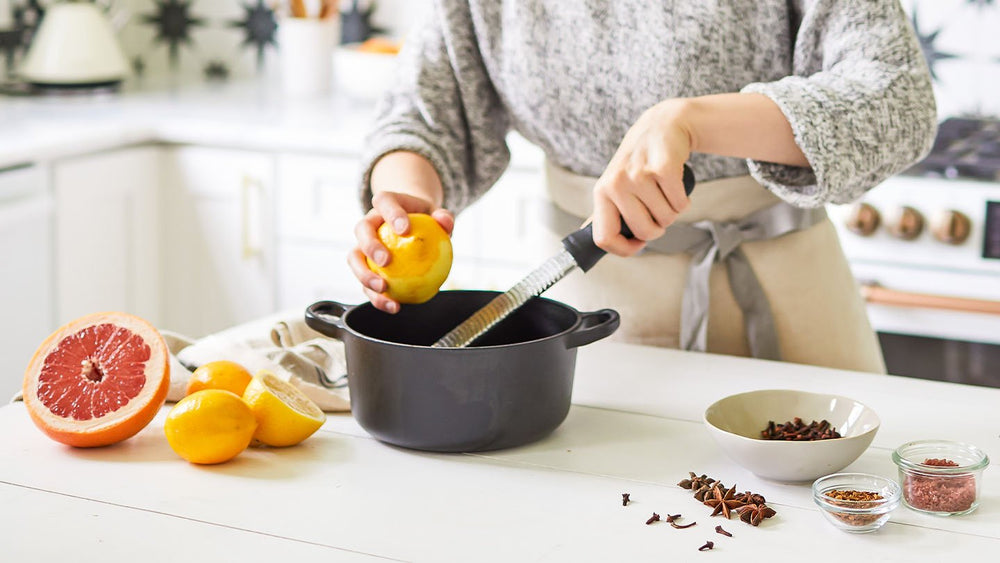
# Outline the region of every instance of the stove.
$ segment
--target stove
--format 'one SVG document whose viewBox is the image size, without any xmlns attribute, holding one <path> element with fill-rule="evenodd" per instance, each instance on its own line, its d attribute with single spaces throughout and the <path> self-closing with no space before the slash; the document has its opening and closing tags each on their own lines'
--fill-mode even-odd
<svg viewBox="0 0 1000 563">
<path fill-rule="evenodd" d="M 1000 120 L 968 118 L 949 118 L 940 124 L 935 142 L 929 155 L 904 173 L 903 175 L 955 179 L 971 179 L 989 181 L 1000 181 Z"/>
<path fill-rule="evenodd" d="M 828 207 L 846 256 L 868 302 L 868 314 L 874 328 L 879 332 L 890 373 L 909 375 L 906 370 L 922 371 L 920 377 L 979 383 L 1000 387 L 1000 120 L 955 118 L 941 122 L 937 138 L 929 155 L 909 169 L 875 187 L 854 204 Z M 945 376 L 936 359 L 922 353 L 934 349 L 938 356 L 951 356 L 956 373 Z M 897 352 L 887 349 L 890 342 Z"/>
</svg>

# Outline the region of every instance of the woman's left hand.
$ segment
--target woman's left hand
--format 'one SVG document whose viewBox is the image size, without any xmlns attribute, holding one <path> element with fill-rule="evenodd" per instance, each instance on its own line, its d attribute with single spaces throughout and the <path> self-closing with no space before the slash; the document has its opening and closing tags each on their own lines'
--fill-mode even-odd
<svg viewBox="0 0 1000 563">
<path fill-rule="evenodd" d="M 676 99 L 662 102 L 646 110 L 627 132 L 615 154 L 594 187 L 593 237 L 596 245 L 610 253 L 622 256 L 630 256 L 642 249 L 646 242 L 662 236 L 666 229 L 690 204 L 682 182 L 684 164 L 690 156 L 692 144 L 691 134 L 683 119 L 684 100 Z M 635 239 L 626 239 L 620 232 L 622 218 L 632 231 Z"/>
</svg>

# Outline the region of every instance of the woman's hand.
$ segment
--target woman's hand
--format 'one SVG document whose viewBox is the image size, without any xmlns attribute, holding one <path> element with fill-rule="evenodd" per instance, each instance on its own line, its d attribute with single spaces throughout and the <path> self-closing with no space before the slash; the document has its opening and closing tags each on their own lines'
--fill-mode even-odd
<svg viewBox="0 0 1000 563">
<path fill-rule="evenodd" d="M 387 249 L 380 241 L 377 235 L 377 229 L 384 223 L 389 223 L 397 234 L 406 234 L 410 226 L 407 213 L 426 213 L 431 215 L 444 229 L 450 235 L 454 227 L 454 218 L 451 212 L 436 206 L 430 201 L 410 194 L 387 191 L 382 191 L 375 194 L 372 199 L 373 208 L 356 224 L 354 231 L 358 244 L 348 255 L 348 263 L 353 273 L 360 282 L 367 297 L 376 308 L 389 313 L 399 312 L 399 303 L 382 294 L 387 288 L 386 281 L 372 271 L 367 265 L 366 257 L 370 258 L 377 264 L 384 267 L 391 258 Z"/>
<path fill-rule="evenodd" d="M 596 245 L 610 253 L 629 257 L 642 249 L 646 242 L 662 236 L 666 229 L 690 204 L 682 182 L 684 164 L 689 158 L 692 147 L 691 133 L 683 119 L 684 99 L 663 101 L 644 112 L 626 134 L 614 156 L 595 185 L 594 194 L 593 234 Z M 630 240 L 620 234 L 622 218 L 631 230 L 635 238 Z"/>
</svg>

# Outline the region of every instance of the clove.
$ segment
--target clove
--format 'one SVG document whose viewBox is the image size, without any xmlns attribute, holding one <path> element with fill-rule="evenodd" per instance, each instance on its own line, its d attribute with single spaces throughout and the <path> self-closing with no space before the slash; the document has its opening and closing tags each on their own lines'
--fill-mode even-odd
<svg viewBox="0 0 1000 563">
<path fill-rule="evenodd" d="M 623 506 L 627 506 L 630 501 L 630 494 L 628 493 L 622 493 L 622 504 Z"/>
<path fill-rule="evenodd" d="M 699 551 L 703 551 L 712 550 L 714 547 L 714 542 L 710 541 L 706 541 L 706 543 L 702 546 L 698 548 Z"/>
<path fill-rule="evenodd" d="M 721 525 L 719 525 L 715 527 L 715 531 L 718 533 L 728 537 L 733 537 L 731 533 L 723 529 Z"/>
<path fill-rule="evenodd" d="M 652 524 L 652 523 L 660 520 L 660 516 L 656 513 L 654 512 L 650 518 L 646 521 L 647 526 L 648 525 Z"/>
</svg>

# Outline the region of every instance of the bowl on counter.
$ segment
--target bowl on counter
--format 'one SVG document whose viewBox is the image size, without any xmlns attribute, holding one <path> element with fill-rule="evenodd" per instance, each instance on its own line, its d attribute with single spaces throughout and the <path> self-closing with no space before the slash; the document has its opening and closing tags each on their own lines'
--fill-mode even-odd
<svg viewBox="0 0 1000 563">
<path fill-rule="evenodd" d="M 890 513 L 900 504 L 901 488 L 894 480 L 876 475 L 860 473 L 838 473 L 819 478 L 812 485 L 813 499 L 827 520 L 840 530 L 855 533 L 863 533 L 875 531 L 883 526 L 890 519 Z"/>
<path fill-rule="evenodd" d="M 880 426 L 880 419 L 871 408 L 853 399 L 843 396 L 786 389 L 773 389 L 746 392 L 725 397 L 711 404 L 704 413 L 703 420 L 710 434 L 721 449 L 737 463 L 761 478 L 785 482 L 805 482 L 840 471 L 856 460 L 870 445 Z M 842 437 L 837 438 L 789 440 L 779 439 L 762 439 L 762 433 L 775 424 L 784 424 L 799 418 L 805 425 L 825 421 Z"/>
<path fill-rule="evenodd" d="M 367 101 L 376 100 L 392 85 L 395 75 L 398 48 L 393 48 L 391 41 L 373 38 L 364 42 L 339 45 L 334 51 L 333 72 L 338 90 L 353 98 Z"/>
<path fill-rule="evenodd" d="M 905 505 L 916 511 L 942 516 L 963 515 L 973 512 L 978 506 L 983 471 L 989 465 L 989 458 L 982 450 L 970 444 L 941 440 L 923 440 L 904 443 L 893 452 L 892 459 L 897 466 Z"/>
</svg>

